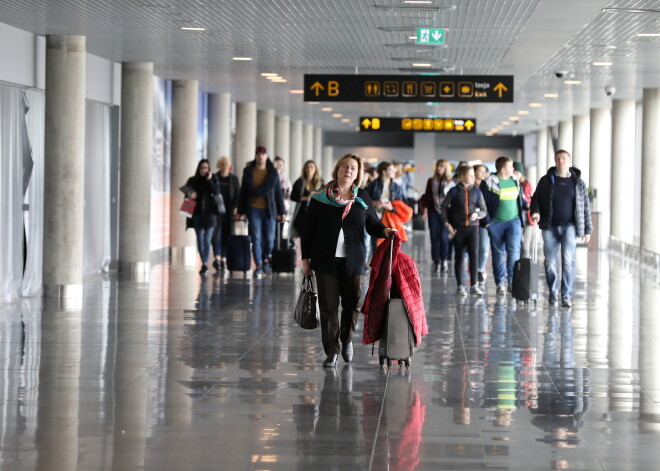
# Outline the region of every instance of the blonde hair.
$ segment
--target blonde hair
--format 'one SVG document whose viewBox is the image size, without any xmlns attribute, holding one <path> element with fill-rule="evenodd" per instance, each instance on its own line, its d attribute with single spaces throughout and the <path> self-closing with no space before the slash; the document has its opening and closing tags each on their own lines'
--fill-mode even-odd
<svg viewBox="0 0 660 471">
<path fill-rule="evenodd" d="M 363 178 L 364 172 L 364 166 L 361 158 L 354 154 L 345 154 L 336 163 L 332 173 L 332 177 L 336 182 L 338 174 L 338 170 L 347 160 L 352 159 L 356 161 L 358 165 L 358 174 L 357 178 L 353 182 L 356 186 L 360 186 Z"/>
<path fill-rule="evenodd" d="M 310 193 L 317 189 L 321 186 L 321 176 L 319 170 L 319 168 L 313 160 L 308 160 L 303 165 L 301 174 L 301 178 L 306 188 Z M 311 179 L 307 179 L 306 167 L 310 164 L 314 165 L 315 171 Z"/>
<path fill-rule="evenodd" d="M 218 158 L 216 162 L 216 169 L 220 170 L 220 166 L 221 162 L 226 161 L 228 162 L 230 168 L 231 166 L 231 161 L 229 157 L 225 156 L 222 156 Z"/>
<path fill-rule="evenodd" d="M 451 166 L 448 160 L 444 159 L 438 159 L 435 165 L 434 175 L 434 177 L 438 175 L 436 170 L 440 167 L 444 167 L 445 169 L 444 175 L 441 178 L 446 181 L 448 181 L 452 180 L 451 170 Z"/>
</svg>

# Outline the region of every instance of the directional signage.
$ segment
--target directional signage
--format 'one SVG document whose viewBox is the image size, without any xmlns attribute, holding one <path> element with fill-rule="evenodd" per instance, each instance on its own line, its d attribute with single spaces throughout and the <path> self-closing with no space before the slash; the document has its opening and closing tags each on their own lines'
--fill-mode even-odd
<svg viewBox="0 0 660 471">
<path fill-rule="evenodd" d="M 417 35 L 415 41 L 416 44 L 425 45 L 445 45 L 445 30 L 441 28 L 433 28 L 417 27 Z"/>
<path fill-rule="evenodd" d="M 511 103 L 514 99 L 514 76 L 488 76 L 406 75 L 305 75 L 304 101 L 371 102 L 480 102 Z"/>
<path fill-rule="evenodd" d="M 425 132 L 448 133 L 476 133 L 476 119 L 472 118 L 397 118 L 371 117 L 360 117 L 360 131 L 401 132 Z"/>
</svg>

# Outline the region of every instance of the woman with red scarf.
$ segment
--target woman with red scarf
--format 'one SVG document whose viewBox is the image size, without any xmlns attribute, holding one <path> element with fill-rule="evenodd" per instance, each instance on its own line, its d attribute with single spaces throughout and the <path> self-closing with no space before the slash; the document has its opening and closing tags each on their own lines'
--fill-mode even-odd
<svg viewBox="0 0 660 471">
<path fill-rule="evenodd" d="M 372 200 L 364 190 L 359 188 L 363 175 L 363 162 L 357 155 L 345 154 L 335 165 L 330 182 L 312 194 L 301 239 L 303 275 L 316 274 L 321 322 L 322 342 L 326 356 L 323 367 L 335 367 L 340 352 L 345 362 L 351 362 L 353 354 L 352 337 L 358 319 L 362 277 L 366 252 L 364 229 L 372 236 L 388 238 L 392 229 L 384 226 L 377 217 Z M 338 314 L 340 299 L 342 308 L 340 317 Z"/>
</svg>

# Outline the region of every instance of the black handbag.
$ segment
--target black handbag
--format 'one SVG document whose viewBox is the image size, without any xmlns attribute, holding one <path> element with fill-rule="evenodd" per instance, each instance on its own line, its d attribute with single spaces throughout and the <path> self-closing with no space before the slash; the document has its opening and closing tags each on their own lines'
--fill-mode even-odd
<svg viewBox="0 0 660 471">
<path fill-rule="evenodd" d="M 320 325 L 320 315 L 317 294 L 314 287 L 313 275 L 304 277 L 300 293 L 294 313 L 294 319 L 297 324 L 304 329 L 308 330 L 312 330 L 316 328 Z"/>
</svg>

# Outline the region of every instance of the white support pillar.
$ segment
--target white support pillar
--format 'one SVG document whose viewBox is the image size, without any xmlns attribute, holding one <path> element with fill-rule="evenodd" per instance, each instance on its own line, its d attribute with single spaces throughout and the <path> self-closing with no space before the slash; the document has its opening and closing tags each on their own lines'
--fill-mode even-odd
<svg viewBox="0 0 660 471">
<path fill-rule="evenodd" d="M 641 210 L 641 216 L 640 245 L 642 250 L 651 252 L 660 255 L 660 187 L 656 179 L 660 171 L 660 88 L 648 88 L 643 90 L 642 148 L 642 155 Z"/>
<path fill-rule="evenodd" d="M 322 128 L 318 127 L 314 127 L 313 142 L 313 152 L 314 156 L 313 159 L 318 162 L 322 162 L 324 157 L 323 148 L 323 132 Z"/>
<path fill-rule="evenodd" d="M 547 146 L 548 132 L 548 128 L 545 126 L 536 131 L 537 141 L 536 145 L 537 149 L 537 178 L 533 180 L 529 179 L 533 183 L 533 187 L 536 188 L 536 186 L 541 177 L 546 174 L 548 167 L 548 150 Z"/>
<path fill-rule="evenodd" d="M 235 140 L 236 144 L 235 169 L 235 173 L 241 178 L 244 168 L 248 162 L 254 159 L 257 135 L 257 111 L 255 102 L 236 103 L 236 133 Z M 270 152 L 268 147 L 266 151 Z"/>
<path fill-rule="evenodd" d="M 275 155 L 281 156 L 283 158 L 285 165 L 285 173 L 293 183 L 298 176 L 292 175 L 291 170 L 290 133 L 290 120 L 289 116 L 277 116 L 275 120 L 275 138 L 274 151 Z"/>
<path fill-rule="evenodd" d="M 43 243 L 43 274 L 44 296 L 67 297 L 79 299 L 82 293 L 83 255 L 83 227 L 85 140 L 86 38 L 82 36 L 48 35 L 46 41 L 45 149 L 44 214 L 43 228 L 45 236 Z"/>
<path fill-rule="evenodd" d="M 589 162 L 590 154 L 590 115 L 577 115 L 573 117 L 573 141 L 572 146 L 573 150 L 572 157 L 572 162 L 573 166 L 581 171 L 581 179 L 589 186 L 591 186 L 590 179 L 590 166 Z"/>
<path fill-rule="evenodd" d="M 179 213 L 182 200 L 182 196 L 178 188 L 185 183 L 190 176 L 194 175 L 197 167 L 197 136 L 198 94 L 199 86 L 197 80 L 174 80 L 172 86 L 172 138 L 171 161 L 171 175 L 170 180 L 172 189 L 170 203 L 170 241 L 172 261 L 187 264 L 194 264 L 196 241 L 194 233 L 185 229 L 185 217 Z"/>
<path fill-rule="evenodd" d="M 122 64 L 121 95 L 121 156 L 119 234 L 119 267 L 121 271 L 147 273 L 150 267 L 151 180 L 153 141 L 153 62 L 126 62 Z"/>
<path fill-rule="evenodd" d="M 290 175 L 295 176 L 301 176 L 303 163 L 307 159 L 303 159 L 303 126 L 302 122 L 298 120 L 291 121 L 290 146 Z M 322 178 L 327 181 L 326 176 L 322 174 Z"/>
<path fill-rule="evenodd" d="M 305 124 L 303 127 L 303 148 L 302 161 L 313 160 L 321 167 L 321 163 L 319 159 L 314 159 L 314 129 L 313 125 L 309 124 Z"/>
<path fill-rule="evenodd" d="M 607 249 L 610 234 L 611 178 L 611 167 L 612 161 L 611 140 L 611 113 L 609 109 L 592 109 L 590 120 L 590 185 L 595 191 L 595 196 L 591 209 L 599 213 L 598 240 L 594 241 L 596 249 Z"/>
<path fill-rule="evenodd" d="M 335 163 L 333 152 L 334 151 L 333 146 L 327 145 L 323 147 L 323 155 L 321 171 L 321 175 L 331 175 L 334 169 Z"/>
<path fill-rule="evenodd" d="M 611 194 L 616 195 L 630 194 L 631 182 L 630 178 L 621 178 L 621 170 L 634 168 L 632 164 L 635 160 L 635 126 L 636 104 L 634 99 L 618 99 L 613 101 L 612 116 L 612 149 L 611 172 Z M 634 227 L 630 212 L 632 196 L 628 198 L 611 198 L 611 216 L 610 235 L 619 241 L 629 245 L 633 244 Z"/>
<path fill-rule="evenodd" d="M 560 149 L 568 151 L 573 156 L 573 122 L 571 118 L 571 120 L 561 121 L 559 122 L 558 137 L 558 150 Z M 553 153 L 553 166 L 554 164 L 554 151 Z"/>
<path fill-rule="evenodd" d="M 275 152 L 275 115 L 273 109 L 257 110 L 257 128 L 256 145 L 265 146 L 269 156 L 272 160 L 277 154 Z"/>
<path fill-rule="evenodd" d="M 225 156 L 229 157 L 231 153 L 231 95 L 227 93 L 218 94 L 214 93 L 209 95 L 208 139 L 208 157 L 211 164 L 212 171 L 216 172 L 216 164 L 219 157 Z"/>
<path fill-rule="evenodd" d="M 550 167 L 555 166 L 555 162 L 554 158 L 555 152 L 552 135 L 553 130 L 552 127 L 548 127 L 547 137 L 546 144 L 546 168 L 544 173 L 540 174 L 539 179 L 548 172 L 547 171 Z"/>
</svg>

